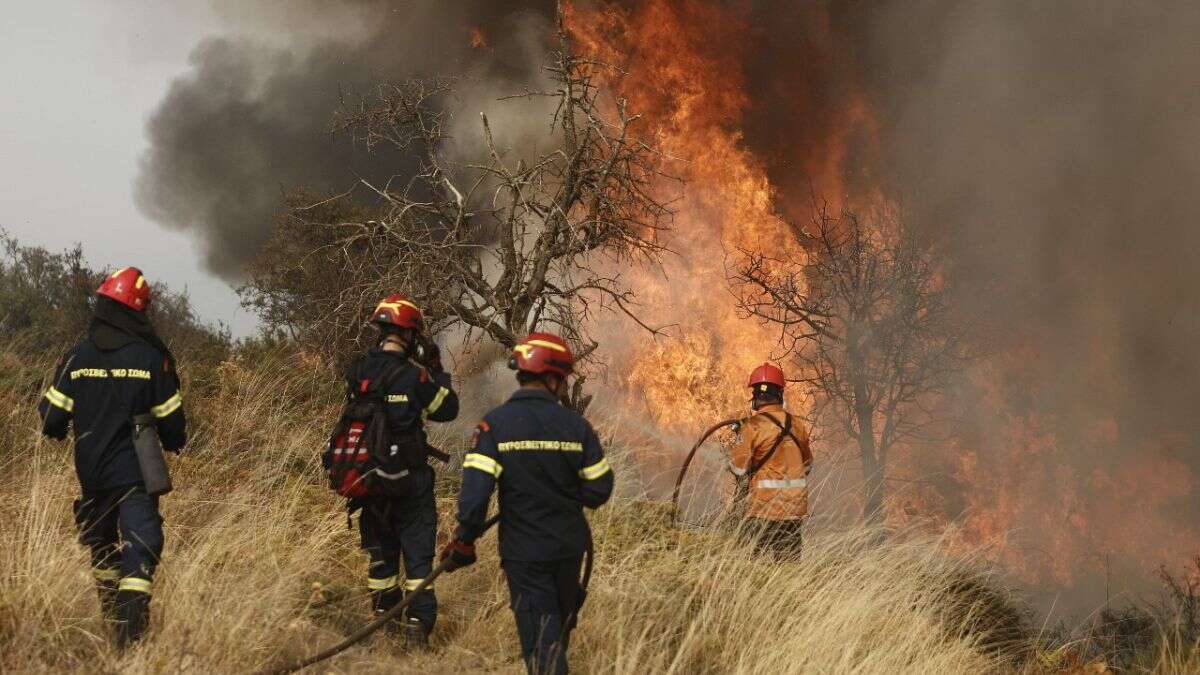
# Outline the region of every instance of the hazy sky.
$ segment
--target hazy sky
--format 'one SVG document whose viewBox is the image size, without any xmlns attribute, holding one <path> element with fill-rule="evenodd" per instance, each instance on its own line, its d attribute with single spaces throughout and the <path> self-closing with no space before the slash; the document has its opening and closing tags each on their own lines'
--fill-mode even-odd
<svg viewBox="0 0 1200 675">
<path fill-rule="evenodd" d="M 159 2 L 151 0 L 58 0 L 38 3 L 12 3 L 4 8 L 5 20 L 0 23 L 0 195 L 0 225 L 23 242 L 59 250 L 80 241 L 90 261 L 97 266 L 139 265 L 152 280 L 161 280 L 178 289 L 187 288 L 204 319 L 228 323 L 239 335 L 253 330 L 254 318 L 238 309 L 236 297 L 228 285 L 203 271 L 200 250 L 187 235 L 163 229 L 138 212 L 132 198 L 132 184 L 146 143 L 143 130 L 147 116 L 162 98 L 171 80 L 186 70 L 188 55 L 199 40 L 220 27 L 207 2 Z"/>
</svg>

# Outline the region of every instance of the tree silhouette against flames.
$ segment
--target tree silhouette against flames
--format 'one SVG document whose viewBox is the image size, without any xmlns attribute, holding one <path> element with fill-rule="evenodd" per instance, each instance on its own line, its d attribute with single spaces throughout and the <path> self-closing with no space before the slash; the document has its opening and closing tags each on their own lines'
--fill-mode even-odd
<svg viewBox="0 0 1200 675">
<path fill-rule="evenodd" d="M 899 443 L 930 438 L 941 420 L 936 403 L 970 355 L 965 347 L 967 329 L 952 318 L 934 250 L 898 218 L 881 209 L 868 223 L 850 211 L 833 216 L 825 206 L 814 207 L 810 228 L 793 228 L 806 249 L 807 258 L 802 264 L 775 259 L 758 252 L 747 252 L 730 276 L 739 306 L 744 312 L 780 329 L 781 358 L 792 359 L 800 368 L 801 380 L 812 387 L 816 402 L 814 417 L 821 420 L 827 414 L 857 447 L 864 480 L 864 519 L 879 520 L 883 513 L 886 472 L 891 452 Z"/>
<path fill-rule="evenodd" d="M 344 104 L 332 131 L 350 135 L 370 151 L 387 150 L 415 160 L 418 168 L 380 185 L 361 178 L 349 193 L 291 208 L 289 229 L 317 228 L 317 251 L 302 254 L 319 269 L 336 269 L 336 277 L 315 278 L 289 250 L 288 237 L 244 293 L 264 316 L 273 305 L 288 304 L 279 316 L 291 316 L 295 306 L 324 297 L 309 321 L 309 334 L 320 340 L 356 341 L 362 334 L 361 316 L 382 296 L 399 288 L 417 298 L 435 327 L 457 324 L 510 349 L 531 329 L 558 331 L 575 344 L 580 358 L 588 358 L 597 346 L 584 327 L 602 309 L 617 309 L 652 331 L 633 311 L 632 295 L 619 279 L 619 269 L 638 260 L 653 261 L 666 249 L 658 241 L 674 214 L 656 195 L 668 177 L 659 171 L 662 155 L 635 134 L 638 117 L 627 111 L 625 99 L 611 99 L 597 83 L 606 65 L 574 55 L 560 15 L 557 45 L 550 53 L 546 69 L 551 86 L 500 100 L 549 100 L 549 141 L 516 148 L 500 147 L 487 116 L 480 114 L 483 147 L 471 149 L 475 160 L 454 159 L 463 141 L 450 136 L 454 80 L 430 79 L 380 86 L 372 99 Z M 366 210 L 336 205 L 365 190 L 379 206 Z M 573 403 L 583 408 L 582 376 L 575 381 Z"/>
</svg>

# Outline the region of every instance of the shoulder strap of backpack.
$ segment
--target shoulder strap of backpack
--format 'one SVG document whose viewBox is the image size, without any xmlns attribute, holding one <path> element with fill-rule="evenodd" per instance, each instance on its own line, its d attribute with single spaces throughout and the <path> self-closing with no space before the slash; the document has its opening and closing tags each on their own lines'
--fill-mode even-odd
<svg viewBox="0 0 1200 675">
<path fill-rule="evenodd" d="M 381 393 L 385 393 L 402 373 L 409 364 L 405 361 L 393 360 L 388 363 L 379 377 L 376 383 L 372 383 Z"/>
<path fill-rule="evenodd" d="M 762 413 L 771 419 L 781 430 L 766 455 L 759 462 L 752 465 L 746 475 L 750 478 L 767 464 L 776 452 L 786 437 L 792 436 L 793 440 L 797 440 L 791 432 L 791 416 L 785 411 L 785 422 L 781 425 L 768 413 Z"/>
<path fill-rule="evenodd" d="M 361 384 L 365 378 L 361 378 L 362 360 L 355 364 L 348 374 L 348 384 L 352 393 L 359 394 L 374 392 L 382 394 L 387 390 L 408 364 L 406 362 L 389 360 L 378 377 L 370 381 L 366 389 L 362 388 Z"/>
<path fill-rule="evenodd" d="M 787 426 L 781 424 L 772 416 L 768 416 L 772 423 L 776 425 L 784 433 L 790 436 L 797 445 L 801 453 L 804 465 L 810 468 L 813 462 L 813 457 L 808 443 L 801 440 L 795 433 L 790 430 L 790 419 L 786 420 Z"/>
</svg>

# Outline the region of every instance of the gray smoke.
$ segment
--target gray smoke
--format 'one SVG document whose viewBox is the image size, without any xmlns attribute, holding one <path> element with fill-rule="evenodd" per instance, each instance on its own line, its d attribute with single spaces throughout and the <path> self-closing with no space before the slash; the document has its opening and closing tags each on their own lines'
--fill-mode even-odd
<svg viewBox="0 0 1200 675">
<path fill-rule="evenodd" d="M 900 193 L 914 206 L 923 225 L 948 236 L 959 281 L 967 287 L 964 301 L 998 315 L 1015 336 L 1033 336 L 1044 360 L 1041 401 L 1085 422 L 1097 394 L 1110 391 L 1116 398 L 1103 404 L 1118 414 L 1126 450 L 1134 439 L 1170 431 L 1186 432 L 1189 462 L 1200 472 L 1200 416 L 1193 414 L 1200 397 L 1200 361 L 1193 352 L 1200 334 L 1200 278 L 1194 260 L 1200 248 L 1200 90 L 1195 73 L 1200 66 L 1200 6 L 1187 2 L 1133 3 L 1112 2 L 997 3 L 902 2 L 875 18 L 869 33 L 876 45 L 866 70 L 875 76 L 869 86 L 880 92 L 887 128 L 884 163 Z"/>
<path fill-rule="evenodd" d="M 1102 603 L 1106 593 L 1152 587 L 1156 564 L 1183 565 L 1200 544 L 1200 467 L 1200 267 L 1200 85 L 1200 5 L 1189 2 L 1132 3 L 1119 1 L 985 2 L 906 0 L 872 3 L 832 0 L 819 4 L 760 0 L 749 5 L 746 73 L 751 103 L 743 123 L 746 141 L 767 167 L 785 215 L 802 222 L 808 216 L 810 180 L 802 160 L 821 152 L 857 91 L 865 93 L 879 127 L 877 143 L 865 134 L 852 138 L 844 176 L 852 192 L 882 186 L 947 253 L 949 279 L 962 315 L 996 326 L 994 372 L 1000 373 L 997 396 L 965 377 L 960 394 L 966 418 L 959 432 L 963 447 L 976 452 L 989 485 L 961 484 L 952 477 L 953 460 L 935 452 L 916 473 L 935 480 L 948 517 L 962 517 L 981 494 L 1016 502 L 1007 524 L 1014 532 L 1012 543 L 1044 575 L 1039 590 L 1063 591 L 1058 605 L 1085 612 Z M 1048 570 L 1070 569 L 1069 584 Z M 1058 550 L 1050 539 L 1071 542 Z"/>
<path fill-rule="evenodd" d="M 486 111 L 500 90 L 507 94 L 540 77 L 542 47 L 548 36 L 544 3 L 421 0 L 400 6 L 380 0 L 359 0 L 245 3 L 217 0 L 213 5 L 232 26 L 230 35 L 208 39 L 191 54 L 192 70 L 175 82 L 146 127 L 150 144 L 136 188 L 137 203 L 147 215 L 166 226 L 190 232 L 204 244 L 209 268 L 233 280 L 265 239 L 279 211 L 283 191 L 301 185 L 324 191 L 342 191 L 360 175 L 378 180 L 410 169 L 405 159 L 383 151 L 370 155 L 329 133 L 329 126 L 342 95 L 369 96 L 373 85 L 412 77 L 461 76 L 466 83 L 458 108 Z M 472 29 L 480 29 L 488 45 L 472 45 Z"/>
<path fill-rule="evenodd" d="M 1021 466 L 1006 464 L 988 432 L 997 425 L 995 403 L 982 400 L 973 415 L 979 450 L 988 473 L 1018 489 L 1017 542 L 1033 551 L 1044 536 L 1084 537 L 1081 558 L 1046 562 L 1084 571 L 1067 602 L 1075 608 L 1098 606 L 1110 582 L 1113 592 L 1151 582 L 1152 564 L 1181 565 L 1200 540 L 1200 378 L 1200 268 L 1200 189 L 1200 5 L 1186 1 L 1131 3 L 1118 0 L 1038 2 L 897 1 L 867 8 L 858 3 L 834 7 L 835 26 L 853 48 L 846 51 L 883 124 L 877 176 L 911 209 L 914 219 L 947 247 L 961 310 L 999 324 L 1000 361 L 1010 372 L 1004 393 L 1008 424 L 1026 421 L 1053 435 L 1056 452 Z M 979 486 L 943 486 L 950 498 Z M 1063 531 L 1039 531 L 1049 513 Z"/>
</svg>

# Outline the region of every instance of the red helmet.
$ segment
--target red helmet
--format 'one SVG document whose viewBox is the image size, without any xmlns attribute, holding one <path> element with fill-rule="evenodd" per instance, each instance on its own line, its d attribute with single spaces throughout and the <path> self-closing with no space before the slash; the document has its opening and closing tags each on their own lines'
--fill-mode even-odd
<svg viewBox="0 0 1200 675">
<path fill-rule="evenodd" d="M 393 294 L 388 296 L 378 304 L 372 315 L 372 321 L 382 326 L 391 326 L 419 330 L 423 329 L 423 316 L 421 310 L 410 297 L 402 294 Z"/>
<path fill-rule="evenodd" d="M 136 311 L 145 311 L 150 301 L 150 288 L 141 271 L 134 267 L 123 267 L 106 278 L 97 290 L 97 294 L 110 298 Z"/>
<path fill-rule="evenodd" d="M 768 362 L 764 362 L 751 373 L 749 382 L 747 386 L 753 388 L 759 385 L 766 384 L 773 385 L 782 389 L 786 387 L 785 374 L 780 368 Z"/>
<path fill-rule="evenodd" d="M 573 356 L 568 345 L 561 337 L 549 333 L 535 332 L 530 334 L 515 347 L 509 362 L 509 367 L 515 370 L 537 374 L 554 373 L 564 377 L 573 372 Z"/>
</svg>

